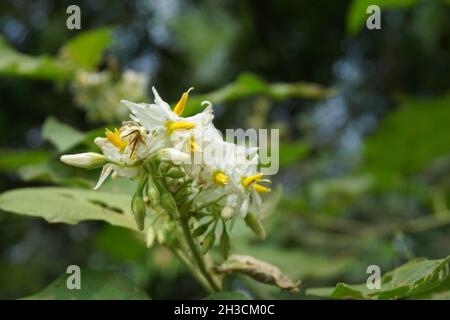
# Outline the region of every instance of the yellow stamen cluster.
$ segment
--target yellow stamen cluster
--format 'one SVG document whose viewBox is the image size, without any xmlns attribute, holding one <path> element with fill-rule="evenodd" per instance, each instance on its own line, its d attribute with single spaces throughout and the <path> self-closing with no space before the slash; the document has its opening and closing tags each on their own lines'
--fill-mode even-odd
<svg viewBox="0 0 450 320">
<path fill-rule="evenodd" d="M 191 122 L 182 121 L 172 122 L 170 121 L 166 123 L 167 130 L 169 134 L 173 133 L 176 130 L 182 129 L 187 130 L 192 129 L 195 127 L 195 123 Z"/>
<path fill-rule="evenodd" d="M 241 183 L 244 188 L 248 188 L 249 186 L 253 185 L 253 188 L 259 193 L 266 193 L 271 191 L 271 189 L 262 185 L 257 183 L 259 181 L 263 178 L 263 174 L 262 173 L 258 173 L 258 174 L 253 175 L 242 179 Z"/>
<path fill-rule="evenodd" d="M 120 132 L 116 127 L 113 132 L 108 129 L 106 129 L 105 134 L 106 137 L 110 143 L 111 143 L 121 152 L 124 150 L 127 145 L 127 142 L 121 139 L 120 134 Z"/>
<path fill-rule="evenodd" d="M 253 183 L 258 181 L 262 179 L 263 175 L 262 173 L 258 173 L 258 174 L 253 175 L 242 179 L 241 183 L 244 188 L 246 188 L 252 184 Z"/>
<path fill-rule="evenodd" d="M 173 109 L 173 112 L 177 114 L 179 116 L 181 116 L 184 111 L 186 105 L 188 100 L 189 94 L 190 91 L 194 89 L 193 87 L 192 87 L 188 89 L 188 91 L 183 93 L 180 99 Z"/>
<path fill-rule="evenodd" d="M 259 193 L 267 193 L 271 191 L 271 189 L 260 184 L 255 183 L 254 186 L 255 191 L 257 191 Z"/>
<path fill-rule="evenodd" d="M 229 182 L 229 177 L 226 175 L 221 171 L 218 171 L 213 174 L 214 183 L 222 185 L 227 185 Z"/>
</svg>

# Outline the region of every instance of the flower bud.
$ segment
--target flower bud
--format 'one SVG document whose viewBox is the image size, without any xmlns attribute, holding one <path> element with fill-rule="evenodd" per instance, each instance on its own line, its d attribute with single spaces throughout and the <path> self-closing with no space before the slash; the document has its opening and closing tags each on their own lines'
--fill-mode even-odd
<svg viewBox="0 0 450 320">
<path fill-rule="evenodd" d="M 235 215 L 235 209 L 229 206 L 225 206 L 221 211 L 221 217 L 226 220 L 230 219 L 231 218 Z"/>
<path fill-rule="evenodd" d="M 160 201 L 160 193 L 155 183 L 155 181 L 151 175 L 149 175 L 148 178 L 147 190 L 147 194 L 152 205 L 156 207 L 157 206 L 159 205 Z"/>
<path fill-rule="evenodd" d="M 177 219 L 179 218 L 179 214 L 177 206 L 175 200 L 172 195 L 167 189 L 158 179 L 154 180 L 160 194 L 160 203 L 164 210 L 165 209 L 170 214 L 173 219 Z"/>
<path fill-rule="evenodd" d="M 175 167 L 177 166 L 171 168 L 167 171 L 166 176 L 167 176 L 174 179 L 178 179 L 183 177 L 185 176 L 185 172 L 179 167 Z"/>
<path fill-rule="evenodd" d="M 211 249 L 214 244 L 215 240 L 215 232 L 214 227 L 205 237 L 203 240 L 201 249 L 201 253 L 204 255 L 205 254 Z"/>
<path fill-rule="evenodd" d="M 138 228 L 141 232 L 144 228 L 144 224 L 146 212 L 146 209 L 144 201 L 142 196 L 135 194 L 132 199 L 132 211 Z"/>
<path fill-rule="evenodd" d="M 177 150 L 173 148 L 166 148 L 157 152 L 158 157 L 162 160 L 165 161 L 171 161 L 176 164 L 181 164 L 187 161 L 191 157 L 185 153 Z"/>
<path fill-rule="evenodd" d="M 248 227 L 261 239 L 265 239 L 266 235 L 265 229 L 264 228 L 260 220 L 254 214 L 249 212 L 246 216 L 245 218 L 245 222 Z"/>
<path fill-rule="evenodd" d="M 192 190 L 190 186 L 188 185 L 184 185 L 184 186 L 180 188 L 181 189 L 177 191 L 174 197 L 177 202 L 180 202 L 192 193 Z"/>
<path fill-rule="evenodd" d="M 98 153 L 90 152 L 86 152 L 88 153 L 83 153 L 67 155 L 62 155 L 60 158 L 61 161 L 69 165 L 81 168 L 89 169 L 93 169 L 101 167 L 107 163 L 107 158 L 103 155 Z"/>
</svg>

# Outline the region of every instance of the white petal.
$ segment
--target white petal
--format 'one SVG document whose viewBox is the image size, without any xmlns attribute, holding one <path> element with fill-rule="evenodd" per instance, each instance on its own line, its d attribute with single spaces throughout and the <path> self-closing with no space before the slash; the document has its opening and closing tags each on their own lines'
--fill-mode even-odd
<svg viewBox="0 0 450 320">
<path fill-rule="evenodd" d="M 108 164 L 103 167 L 101 174 L 97 183 L 95 187 L 94 186 L 94 190 L 97 190 L 104 182 L 112 172 L 113 170 L 112 165 Z"/>
</svg>

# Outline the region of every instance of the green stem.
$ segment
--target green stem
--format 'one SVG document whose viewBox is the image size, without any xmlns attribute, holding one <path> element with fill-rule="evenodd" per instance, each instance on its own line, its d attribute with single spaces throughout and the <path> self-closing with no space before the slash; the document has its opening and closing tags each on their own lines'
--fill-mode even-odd
<svg viewBox="0 0 450 320">
<path fill-rule="evenodd" d="M 202 256 L 193 238 L 188 224 L 188 219 L 185 217 L 180 218 L 182 229 L 193 256 L 197 264 L 200 271 L 208 282 L 212 289 L 216 292 L 221 291 L 219 287 L 212 277 L 212 276 L 208 271 Z"/>
</svg>

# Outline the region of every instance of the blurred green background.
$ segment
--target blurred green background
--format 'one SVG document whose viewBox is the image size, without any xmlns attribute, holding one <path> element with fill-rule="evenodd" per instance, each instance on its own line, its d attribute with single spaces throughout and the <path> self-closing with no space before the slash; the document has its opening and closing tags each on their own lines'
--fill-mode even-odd
<svg viewBox="0 0 450 320">
<path fill-rule="evenodd" d="M 450 253 L 450 192 L 450 2 L 443 0 L 341 1 L 325 0 L 305 1 L 191 1 L 171 0 L 105 1 L 75 1 L 81 8 L 81 30 L 68 30 L 66 8 L 75 2 L 46 0 L 24 1 L 6 0 L 0 2 L 0 191 L 29 186 L 58 185 L 91 188 L 99 172 L 84 172 L 59 164 L 60 153 L 93 149 L 92 138 L 126 119 L 127 110 L 118 103 L 123 97 L 133 101 L 151 101 L 150 87 L 155 84 L 163 98 L 174 103 L 189 86 L 195 86 L 189 109 L 192 113 L 202 99 L 208 98 L 214 104 L 217 128 L 280 128 L 280 172 L 273 178 L 275 187 L 262 210 L 269 239 L 258 242 L 249 232 L 235 228 L 232 252 L 248 253 L 276 264 L 293 279 L 302 279 L 302 287 L 334 285 L 338 282 L 365 282 L 367 265 L 376 264 L 384 272 L 416 257 L 443 258 Z M 71 226 L 0 212 L 0 298 L 16 299 L 39 291 L 73 264 L 99 270 L 119 270 L 126 273 L 155 299 L 204 297 L 204 293 L 183 265 L 163 248 L 154 247 L 147 251 L 143 241 L 131 232 L 98 222 L 87 222 Z M 227 285 L 256 298 L 304 298 L 304 292 L 291 294 L 242 278 L 235 278 Z M 376 3 L 382 8 L 381 30 L 368 30 L 365 26 L 367 5 Z M 133 184 L 126 181 L 111 181 L 105 189 L 125 191 Z"/>
</svg>

